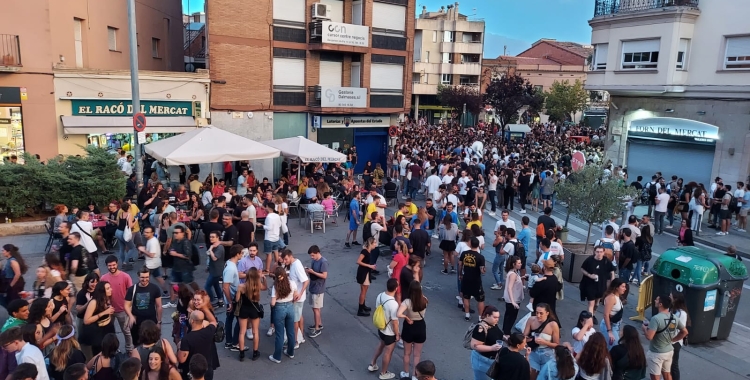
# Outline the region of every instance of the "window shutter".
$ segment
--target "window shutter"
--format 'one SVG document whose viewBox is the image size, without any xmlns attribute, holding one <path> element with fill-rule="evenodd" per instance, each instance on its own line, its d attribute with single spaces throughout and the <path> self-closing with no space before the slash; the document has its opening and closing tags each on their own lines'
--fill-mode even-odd
<svg viewBox="0 0 750 380">
<path fill-rule="evenodd" d="M 319 84 L 322 86 L 326 86 L 341 87 L 342 83 L 343 63 L 341 62 L 324 61 L 320 61 L 319 80 Z"/>
<path fill-rule="evenodd" d="M 327 5 L 329 10 L 329 14 L 331 21 L 341 23 L 343 23 L 343 1 L 339 0 L 318 0 L 322 3 Z"/>
<path fill-rule="evenodd" d="M 404 65 L 378 64 L 371 64 L 371 80 L 370 87 L 373 89 L 396 90 L 403 90 Z"/>
<path fill-rule="evenodd" d="M 374 2 L 372 14 L 373 14 L 373 28 L 377 28 L 401 31 L 405 31 L 406 17 L 406 7 L 397 5 Z"/>
<path fill-rule="evenodd" d="M 305 83 L 305 60 L 280 58 L 273 58 L 273 86 L 293 86 L 304 87 Z"/>
<path fill-rule="evenodd" d="M 305 23 L 305 18 L 306 4 L 305 0 L 273 0 L 273 19 L 280 20 Z"/>
<path fill-rule="evenodd" d="M 608 48 L 608 44 L 596 44 L 595 66 L 595 70 L 602 70 L 606 69 L 607 63 Z"/>
<path fill-rule="evenodd" d="M 652 40 L 626 41 L 623 42 L 623 53 L 651 52 L 658 52 L 660 47 L 660 39 L 654 39 Z"/>
<path fill-rule="evenodd" d="M 750 56 L 750 36 L 745 36 L 741 37 L 735 37 L 727 38 L 726 57 L 745 57 Z"/>
</svg>

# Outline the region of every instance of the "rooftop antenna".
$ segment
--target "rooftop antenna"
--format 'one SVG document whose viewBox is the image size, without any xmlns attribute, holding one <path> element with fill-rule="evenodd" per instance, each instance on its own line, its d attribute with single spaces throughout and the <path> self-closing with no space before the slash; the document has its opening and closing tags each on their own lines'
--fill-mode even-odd
<svg viewBox="0 0 750 380">
<path fill-rule="evenodd" d="M 504 45 L 503 49 L 504 51 L 503 56 L 506 56 L 507 54 L 507 45 Z"/>
</svg>

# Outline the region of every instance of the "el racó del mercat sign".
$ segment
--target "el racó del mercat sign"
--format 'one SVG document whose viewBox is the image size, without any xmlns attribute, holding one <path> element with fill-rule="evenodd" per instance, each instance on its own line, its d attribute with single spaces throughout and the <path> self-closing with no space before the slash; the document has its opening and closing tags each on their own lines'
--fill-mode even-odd
<svg viewBox="0 0 750 380">
<path fill-rule="evenodd" d="M 72 106 L 72 115 L 77 116 L 131 116 L 134 112 L 131 100 L 114 100 L 82 99 L 80 100 L 71 100 Z M 141 101 L 140 112 L 148 116 L 193 116 L 193 102 L 187 101 L 151 101 L 145 100 Z"/>
</svg>

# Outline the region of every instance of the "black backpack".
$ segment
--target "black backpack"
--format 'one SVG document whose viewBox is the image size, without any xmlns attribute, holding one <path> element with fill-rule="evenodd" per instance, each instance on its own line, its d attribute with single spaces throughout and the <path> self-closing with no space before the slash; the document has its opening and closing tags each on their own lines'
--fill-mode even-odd
<svg viewBox="0 0 750 380">
<path fill-rule="evenodd" d="M 371 227 L 372 221 L 369 221 L 364 224 L 363 228 L 362 235 L 363 242 L 366 242 L 372 235 Z"/>
<path fill-rule="evenodd" d="M 526 256 L 525 247 L 522 242 L 521 242 L 517 240 L 514 242 L 512 242 L 514 247 L 514 256 L 516 256 L 520 258 L 522 258 Z"/>
<path fill-rule="evenodd" d="M 657 190 L 656 185 L 658 185 L 654 182 L 650 182 L 649 185 L 648 190 L 648 194 L 649 200 L 653 200 L 656 198 L 657 194 Z"/>
<path fill-rule="evenodd" d="M 190 260 L 193 266 L 199 266 L 200 264 L 200 260 L 199 249 L 197 245 L 193 243 L 191 246 L 191 249 Z"/>
</svg>

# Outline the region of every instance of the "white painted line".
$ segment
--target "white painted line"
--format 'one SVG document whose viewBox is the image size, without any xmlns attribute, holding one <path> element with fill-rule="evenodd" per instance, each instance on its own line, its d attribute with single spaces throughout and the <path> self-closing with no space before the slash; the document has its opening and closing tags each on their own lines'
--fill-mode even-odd
<svg viewBox="0 0 750 380">
<path fill-rule="evenodd" d="M 747 330 L 750 330 L 750 327 L 743 325 L 737 322 L 733 322 L 733 324 L 743 328 Z"/>
</svg>

